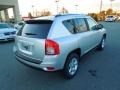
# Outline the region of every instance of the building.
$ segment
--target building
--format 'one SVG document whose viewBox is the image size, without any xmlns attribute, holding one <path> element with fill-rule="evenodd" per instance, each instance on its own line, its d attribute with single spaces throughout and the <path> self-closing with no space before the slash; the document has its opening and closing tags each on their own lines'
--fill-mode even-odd
<svg viewBox="0 0 120 90">
<path fill-rule="evenodd" d="M 18 3 L 18 0 L 0 0 L 0 19 L 2 19 L 2 13 L 4 12 L 5 21 L 8 21 L 9 20 L 9 16 L 8 9 L 11 8 L 12 8 L 15 20 L 15 21 L 19 21 L 20 19 L 20 15 Z"/>
</svg>

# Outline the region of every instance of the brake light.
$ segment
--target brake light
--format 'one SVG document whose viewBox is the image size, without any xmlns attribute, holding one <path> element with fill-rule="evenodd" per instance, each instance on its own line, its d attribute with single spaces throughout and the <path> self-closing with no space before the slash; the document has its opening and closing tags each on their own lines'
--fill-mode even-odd
<svg viewBox="0 0 120 90">
<path fill-rule="evenodd" d="M 48 55 L 58 55 L 60 52 L 58 43 L 54 42 L 56 41 L 48 40 L 48 38 L 45 42 L 45 54 Z"/>
</svg>

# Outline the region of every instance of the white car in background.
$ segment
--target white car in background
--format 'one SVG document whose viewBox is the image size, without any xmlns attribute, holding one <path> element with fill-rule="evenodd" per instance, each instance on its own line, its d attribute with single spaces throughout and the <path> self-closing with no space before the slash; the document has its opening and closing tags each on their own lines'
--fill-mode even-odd
<svg viewBox="0 0 120 90">
<path fill-rule="evenodd" d="M 0 41 L 5 41 L 14 40 L 16 33 L 18 30 L 17 30 L 13 28 L 8 24 L 6 23 L 1 23 L 0 21 Z"/>
<path fill-rule="evenodd" d="M 106 23 L 107 22 L 112 22 L 116 21 L 117 17 L 112 15 L 108 16 L 105 18 Z"/>
<path fill-rule="evenodd" d="M 119 15 L 117 20 L 120 21 L 120 17 Z"/>
<path fill-rule="evenodd" d="M 19 30 L 23 27 L 24 23 L 24 21 L 21 21 L 16 24 L 14 26 L 15 29 Z"/>
</svg>

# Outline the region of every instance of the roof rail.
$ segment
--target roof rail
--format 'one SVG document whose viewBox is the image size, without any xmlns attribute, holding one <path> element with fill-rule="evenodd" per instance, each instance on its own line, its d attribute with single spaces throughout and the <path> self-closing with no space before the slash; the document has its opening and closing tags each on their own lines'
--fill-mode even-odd
<svg viewBox="0 0 120 90">
<path fill-rule="evenodd" d="M 59 15 L 55 15 L 55 17 L 63 16 L 72 15 L 78 15 L 87 16 L 84 14 L 57 14 Z"/>
</svg>

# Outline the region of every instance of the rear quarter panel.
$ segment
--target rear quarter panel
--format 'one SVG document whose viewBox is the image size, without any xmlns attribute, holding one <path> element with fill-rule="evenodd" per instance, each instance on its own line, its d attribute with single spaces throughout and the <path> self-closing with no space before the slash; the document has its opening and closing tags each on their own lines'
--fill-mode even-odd
<svg viewBox="0 0 120 90">
<path fill-rule="evenodd" d="M 75 35 L 71 35 L 67 36 L 59 38 L 53 39 L 55 41 L 59 44 L 60 52 L 59 56 L 60 60 L 59 58 L 60 61 L 59 62 L 61 66 L 59 67 L 64 67 L 65 62 L 67 57 L 70 53 L 71 52 L 76 49 L 78 48 L 78 42 L 76 38 L 76 37 L 73 36 Z"/>
</svg>

